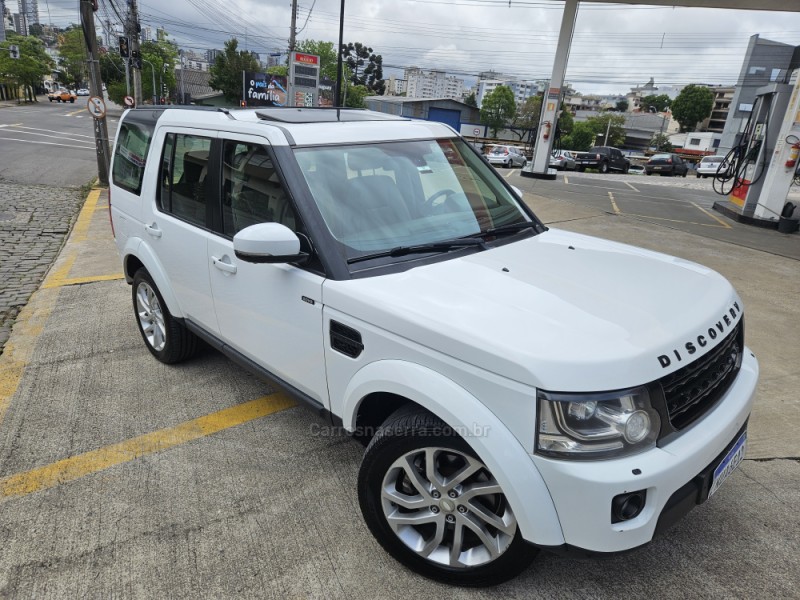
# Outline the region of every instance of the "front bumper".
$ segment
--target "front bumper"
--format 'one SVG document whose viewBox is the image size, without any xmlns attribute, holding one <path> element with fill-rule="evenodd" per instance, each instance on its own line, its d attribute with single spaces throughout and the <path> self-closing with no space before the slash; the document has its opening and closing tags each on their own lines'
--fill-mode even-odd
<svg viewBox="0 0 800 600">
<path fill-rule="evenodd" d="M 566 546 L 595 553 L 622 552 L 647 543 L 700 502 L 705 500 L 703 485 L 708 470 L 744 428 L 752 408 L 758 376 L 758 362 L 746 347 L 742 366 L 734 383 L 712 410 L 665 446 L 632 456 L 605 461 L 566 461 L 533 456 L 534 461 L 548 487 L 559 518 Z M 646 490 L 646 503 L 641 513 L 631 520 L 615 523 L 611 519 L 611 502 L 616 495 L 637 491 Z"/>
</svg>

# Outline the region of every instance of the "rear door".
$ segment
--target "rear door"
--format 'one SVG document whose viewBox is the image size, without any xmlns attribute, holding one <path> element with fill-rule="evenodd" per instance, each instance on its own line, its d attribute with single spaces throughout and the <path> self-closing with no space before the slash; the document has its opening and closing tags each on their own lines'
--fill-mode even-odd
<svg viewBox="0 0 800 600">
<path fill-rule="evenodd" d="M 174 293 L 184 316 L 211 333 L 218 333 L 218 325 L 214 308 L 206 260 L 208 239 L 211 235 L 211 225 L 214 205 L 212 178 L 213 172 L 210 162 L 216 134 L 205 130 L 174 128 L 165 133 L 155 201 L 152 212 L 144 218 L 144 238 L 155 252 L 169 278 Z"/>
</svg>

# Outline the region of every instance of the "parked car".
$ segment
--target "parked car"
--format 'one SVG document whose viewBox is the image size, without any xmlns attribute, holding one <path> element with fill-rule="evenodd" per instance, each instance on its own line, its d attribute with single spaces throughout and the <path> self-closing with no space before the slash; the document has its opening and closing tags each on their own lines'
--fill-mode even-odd
<svg viewBox="0 0 800 600">
<path fill-rule="evenodd" d="M 630 161 L 622 154 L 621 150 L 613 147 L 602 146 L 592 148 L 587 152 L 578 153 L 575 158 L 578 171 L 583 172 L 587 168 L 595 168 L 601 173 L 606 173 L 611 170 L 627 173 L 630 166 Z"/>
<path fill-rule="evenodd" d="M 645 169 L 644 166 L 636 164 L 630 164 L 628 172 L 631 174 L 639 175 L 643 175 L 645 173 Z"/>
<path fill-rule="evenodd" d="M 90 91 L 86 88 L 82 88 L 77 90 L 76 94 L 78 95 L 76 96 L 88 96 L 90 95 Z"/>
<path fill-rule="evenodd" d="M 50 102 L 56 101 L 61 102 L 69 102 L 74 103 L 77 97 L 74 93 L 66 89 L 58 89 L 48 94 L 48 98 Z"/>
<path fill-rule="evenodd" d="M 686 177 L 689 169 L 688 163 L 681 158 L 678 154 L 672 153 L 660 153 L 652 156 L 645 165 L 645 171 L 648 176 L 655 173 L 661 175 Z"/>
<path fill-rule="evenodd" d="M 147 350 L 162 363 L 180 363 L 195 354 L 201 340 L 315 409 L 317 413 L 367 444 L 357 483 L 360 510 L 371 532 L 392 557 L 425 576 L 463 586 L 492 585 L 520 573 L 542 546 L 552 551 L 617 554 L 646 544 L 718 490 L 745 455 L 748 423 L 758 378 L 758 361 L 744 342 L 744 305 L 729 281 L 710 269 L 646 250 L 545 226 L 503 177 L 447 125 L 358 110 L 288 109 L 229 110 L 150 107 L 125 111 L 118 125 L 112 159 L 109 196 L 112 230 L 132 299 L 132 316 Z M 158 377 L 148 377 L 149 393 L 160 394 Z"/>
<path fill-rule="evenodd" d="M 566 150 L 561 150 L 551 155 L 550 159 L 549 166 L 558 170 L 575 170 L 576 164 L 574 153 Z"/>
<path fill-rule="evenodd" d="M 527 161 L 522 149 L 515 146 L 505 145 L 495 145 L 490 151 L 487 157 L 490 164 L 495 165 L 499 165 L 503 167 L 508 168 L 516 166 L 523 167 L 527 166 Z"/>
<path fill-rule="evenodd" d="M 725 162 L 725 157 L 718 155 L 703 157 L 697 166 L 696 171 L 696 177 L 699 178 L 713 177 L 719 174 L 726 174 L 729 169 L 729 164 Z"/>
</svg>

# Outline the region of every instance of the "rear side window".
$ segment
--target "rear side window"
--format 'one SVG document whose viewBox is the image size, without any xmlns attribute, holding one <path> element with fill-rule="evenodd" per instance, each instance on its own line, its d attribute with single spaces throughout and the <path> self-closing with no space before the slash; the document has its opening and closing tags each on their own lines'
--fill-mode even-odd
<svg viewBox="0 0 800 600">
<path fill-rule="evenodd" d="M 160 186 L 158 197 L 158 206 L 160 210 L 193 224 L 206 227 L 208 220 L 209 204 L 208 200 L 210 179 L 208 175 L 208 165 L 212 139 L 198 136 L 172 133 L 166 136 L 159 180 Z"/>
<path fill-rule="evenodd" d="M 126 120 L 120 126 L 113 163 L 113 184 L 135 194 L 140 195 L 147 156 L 154 129 L 153 125 Z"/>
</svg>

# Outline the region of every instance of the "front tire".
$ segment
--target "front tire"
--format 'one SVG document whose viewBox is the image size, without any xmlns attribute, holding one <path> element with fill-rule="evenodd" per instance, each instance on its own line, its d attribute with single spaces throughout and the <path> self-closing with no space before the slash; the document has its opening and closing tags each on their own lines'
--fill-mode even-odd
<svg viewBox="0 0 800 600">
<path fill-rule="evenodd" d="M 368 446 L 359 472 L 358 489 L 360 506 L 368 527 L 385 550 L 405 566 L 422 575 L 446 583 L 471 587 L 495 585 L 516 576 L 530 564 L 538 551 L 523 540 L 511 508 L 501 488 L 490 472 L 465 441 L 434 415 L 411 406 L 399 410 L 386 420 Z"/>
<path fill-rule="evenodd" d="M 190 358 L 197 350 L 198 338 L 181 323 L 172 316 L 158 289 L 146 269 L 140 268 L 135 274 L 132 287 L 132 299 L 137 325 L 147 348 L 158 360 L 166 364 L 174 364 Z"/>
<path fill-rule="evenodd" d="M 609 169 L 608 163 L 604 162 L 602 162 L 598 167 L 598 171 L 602 174 L 608 173 Z"/>
</svg>

